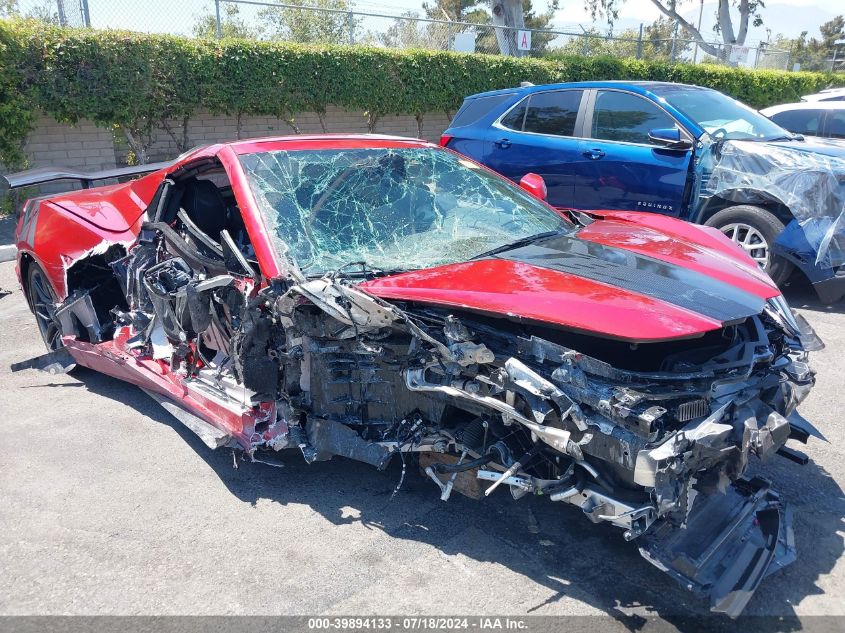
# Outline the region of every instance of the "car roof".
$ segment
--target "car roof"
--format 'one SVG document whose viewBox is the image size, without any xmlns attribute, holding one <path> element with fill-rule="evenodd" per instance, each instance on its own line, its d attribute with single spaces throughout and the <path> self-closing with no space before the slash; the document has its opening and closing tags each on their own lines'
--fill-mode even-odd
<svg viewBox="0 0 845 633">
<path fill-rule="evenodd" d="M 646 81 L 601 80 L 596 81 L 570 82 L 524 86 L 520 86 L 475 94 L 466 98 L 474 98 L 510 94 L 528 94 L 534 92 L 561 89 L 579 88 L 583 89 L 612 87 L 619 88 L 624 88 L 639 94 L 648 94 L 659 88 L 676 87 L 682 87 L 697 90 L 712 90 L 704 87 L 670 82 Z"/>
<path fill-rule="evenodd" d="M 375 134 L 316 134 L 314 135 L 293 135 L 251 138 L 197 146 L 180 155 L 171 165 L 176 168 L 196 159 L 214 156 L 224 147 L 229 147 L 238 155 L 260 152 L 284 150 L 292 151 L 320 149 L 414 148 L 439 148 L 437 144 L 421 139 Z"/>
<path fill-rule="evenodd" d="M 820 92 L 802 96 L 801 99 L 808 102 L 823 101 L 830 99 L 833 97 L 839 96 L 845 93 L 845 87 L 836 87 L 822 90 Z"/>
<path fill-rule="evenodd" d="M 599 81 L 567 82 L 561 83 L 523 86 L 481 93 L 467 97 L 464 104 L 468 104 L 470 100 L 481 97 L 500 95 L 515 96 L 521 99 L 527 95 L 539 92 L 564 89 L 591 89 L 612 88 L 621 89 L 641 96 L 654 102 L 659 102 L 665 108 L 691 133 L 697 138 L 704 132 L 703 128 L 683 112 L 674 107 L 663 98 L 668 91 L 680 89 L 705 92 L 715 92 L 713 89 L 685 84 L 669 82 L 653 81 L 637 81 L 603 80 Z M 508 98 L 506 106 L 510 106 L 511 102 Z"/>
<path fill-rule="evenodd" d="M 237 154 L 245 154 L 263 151 L 321 149 L 380 148 L 413 147 L 438 147 L 437 145 L 426 140 L 387 135 L 369 134 L 319 134 L 315 135 L 294 135 L 274 137 L 257 138 L 235 141 L 226 144 L 230 145 Z"/>
<path fill-rule="evenodd" d="M 801 102 L 776 105 L 761 109 L 760 112 L 766 115 L 775 114 L 787 111 L 810 109 L 808 110 L 845 110 L 845 101 L 810 101 L 808 102 Z"/>
</svg>

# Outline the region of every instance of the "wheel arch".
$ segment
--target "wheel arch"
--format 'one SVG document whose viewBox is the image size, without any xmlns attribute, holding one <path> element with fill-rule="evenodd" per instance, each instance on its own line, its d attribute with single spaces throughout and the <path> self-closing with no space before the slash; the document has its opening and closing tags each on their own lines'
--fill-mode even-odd
<svg viewBox="0 0 845 633">
<path fill-rule="evenodd" d="M 724 191 L 708 199 L 702 207 L 695 221 L 699 224 L 704 224 L 717 213 L 730 207 L 742 205 L 751 205 L 759 207 L 771 213 L 786 226 L 792 221 L 795 217 L 788 205 L 778 197 L 770 192 L 749 188 L 743 188 Z"/>
<path fill-rule="evenodd" d="M 33 310 L 29 295 L 29 285 L 28 274 L 30 266 L 34 263 L 34 258 L 27 252 L 23 252 L 19 255 L 18 264 L 18 273 L 20 284 L 30 310 Z"/>
<path fill-rule="evenodd" d="M 46 271 L 44 264 L 30 251 L 22 250 L 19 255 L 18 262 L 19 280 L 25 297 L 30 310 L 34 309 L 30 302 L 29 289 L 29 271 L 34 264 L 44 272 L 44 277 L 56 296 L 60 296 Z"/>
</svg>

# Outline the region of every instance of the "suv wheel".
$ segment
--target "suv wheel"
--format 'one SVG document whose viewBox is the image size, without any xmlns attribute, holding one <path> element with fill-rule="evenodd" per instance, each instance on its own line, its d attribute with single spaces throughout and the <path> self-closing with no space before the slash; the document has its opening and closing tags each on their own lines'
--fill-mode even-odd
<svg viewBox="0 0 845 633">
<path fill-rule="evenodd" d="M 771 253 L 771 247 L 784 228 L 784 224 L 770 212 L 762 208 L 750 205 L 738 205 L 720 211 L 706 221 L 706 225 L 717 228 L 737 244 L 753 259 L 760 265 L 776 284 L 780 285 L 788 279 L 793 269 L 792 263 Z"/>
</svg>

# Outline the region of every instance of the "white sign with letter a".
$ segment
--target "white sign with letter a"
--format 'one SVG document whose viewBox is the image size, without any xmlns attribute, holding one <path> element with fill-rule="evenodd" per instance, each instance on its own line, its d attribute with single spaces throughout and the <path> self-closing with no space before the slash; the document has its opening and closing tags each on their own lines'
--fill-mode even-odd
<svg viewBox="0 0 845 633">
<path fill-rule="evenodd" d="M 518 33 L 517 42 L 517 46 L 518 50 L 527 51 L 531 51 L 531 31 L 524 30 L 520 30 Z"/>
</svg>

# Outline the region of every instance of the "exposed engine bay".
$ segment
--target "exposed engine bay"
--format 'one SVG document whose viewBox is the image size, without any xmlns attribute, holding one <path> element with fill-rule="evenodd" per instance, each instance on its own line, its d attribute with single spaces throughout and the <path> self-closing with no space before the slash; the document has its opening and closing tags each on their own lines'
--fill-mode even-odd
<svg viewBox="0 0 845 633">
<path fill-rule="evenodd" d="M 636 344 L 510 318 L 408 302 L 387 302 L 357 287 L 361 277 L 338 274 L 308 279 L 296 273 L 262 286 L 246 246 L 224 229 L 220 244 L 208 240 L 182 215 L 174 224 L 148 223 L 128 253 L 118 246 L 79 262 L 67 272 L 78 277 L 77 290 L 54 310 L 65 344 L 78 364 L 106 347 L 127 366 L 136 361 L 144 370 L 119 376 L 146 389 L 213 448 L 232 447 L 253 461 L 270 461 L 282 449 L 298 450 L 307 462 L 342 456 L 384 469 L 392 459 L 416 462 L 444 502 L 455 492 L 482 499 L 502 487 L 516 497 L 538 495 L 580 508 L 589 520 L 618 526 L 624 539 L 637 542 L 644 557 L 692 589 L 708 595 L 714 610 L 738 616 L 764 575 L 795 557 L 787 508 L 764 479 L 743 477 L 750 459 L 782 455 L 801 463 L 803 456 L 784 445 L 790 438 L 804 441 L 817 431 L 795 412 L 815 381 L 805 350 L 812 346 L 810 327 L 776 299 L 762 313 L 696 338 Z M 199 417 L 160 396 L 168 394 L 142 371 L 167 375 L 210 412 Z"/>
</svg>

